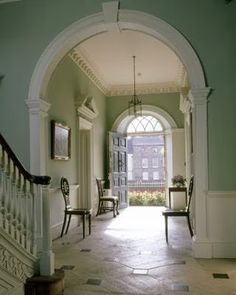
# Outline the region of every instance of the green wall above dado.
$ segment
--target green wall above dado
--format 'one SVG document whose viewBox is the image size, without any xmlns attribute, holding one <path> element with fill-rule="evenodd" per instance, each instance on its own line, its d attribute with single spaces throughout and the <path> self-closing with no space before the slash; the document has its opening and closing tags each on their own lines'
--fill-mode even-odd
<svg viewBox="0 0 236 295">
<path fill-rule="evenodd" d="M 168 113 L 174 120 L 179 128 L 184 128 L 184 118 L 183 114 L 179 109 L 179 102 L 180 98 L 179 93 L 162 93 L 160 94 L 139 95 L 139 98 L 142 98 L 142 103 L 145 105 L 153 105 L 158 107 L 162 109 Z M 113 124 L 117 117 L 128 108 L 128 102 L 133 97 L 132 96 L 107 97 L 107 122 L 108 130 L 111 130 Z"/>
</svg>

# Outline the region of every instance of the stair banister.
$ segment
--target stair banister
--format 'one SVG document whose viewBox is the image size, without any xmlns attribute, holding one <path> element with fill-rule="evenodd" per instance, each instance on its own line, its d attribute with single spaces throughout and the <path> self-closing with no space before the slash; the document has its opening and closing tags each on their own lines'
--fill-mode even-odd
<svg viewBox="0 0 236 295">
<path fill-rule="evenodd" d="M 44 275 L 48 276 L 54 274 L 54 255 L 52 251 L 52 242 L 50 230 L 50 213 L 49 188 L 51 177 L 47 176 L 36 176 L 31 174 L 25 169 L 12 150 L 0 132 L 0 219 L 0 226 L 3 230 L 20 244 L 25 250 L 34 255 L 39 255 L 39 259 L 40 275 Z M 35 242 L 40 236 L 40 246 Z M 35 247 L 38 246 L 38 250 L 38 254 Z M 41 217 L 37 220 L 37 216 Z"/>
</svg>

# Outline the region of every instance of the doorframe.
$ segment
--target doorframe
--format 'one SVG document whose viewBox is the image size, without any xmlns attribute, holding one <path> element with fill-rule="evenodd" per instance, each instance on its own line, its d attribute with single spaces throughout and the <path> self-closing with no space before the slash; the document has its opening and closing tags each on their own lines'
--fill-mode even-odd
<svg viewBox="0 0 236 295">
<path fill-rule="evenodd" d="M 168 173 L 166 181 L 168 187 L 171 185 L 171 179 L 175 170 L 173 163 L 173 152 L 172 145 L 173 147 L 173 142 L 176 138 L 176 136 L 180 135 L 184 132 L 183 128 L 178 128 L 175 121 L 169 113 L 162 109 L 156 106 L 150 105 L 142 105 L 142 115 L 150 115 L 158 119 L 162 125 L 164 130 L 166 145 L 166 167 L 169 173 Z M 122 134 L 126 134 L 127 127 L 134 118 L 133 116 L 129 116 L 129 112 L 130 111 L 126 110 L 120 114 L 117 118 L 113 124 L 111 131 L 113 132 L 117 132 Z"/>
<path fill-rule="evenodd" d="M 185 66 L 188 75 L 190 87 L 188 95 L 192 105 L 193 117 L 193 144 L 195 148 L 195 152 L 193 155 L 193 160 L 195 183 L 195 212 L 196 218 L 195 231 L 195 235 L 193 239 L 193 248 L 195 257 L 212 257 L 212 246 L 209 240 L 207 226 L 207 209 L 206 211 L 208 184 L 208 151 L 207 120 L 207 98 L 210 92 L 210 88 L 206 86 L 203 68 L 199 59 L 193 48 L 186 38 L 180 32 L 163 20 L 155 16 L 139 11 L 118 9 L 119 5 L 110 5 L 108 9 L 104 2 L 102 12 L 83 18 L 69 26 L 64 30 L 49 44 L 40 57 L 37 63 L 31 78 L 27 103 L 29 109 L 30 151 L 30 168 L 32 173 L 40 175 L 45 173 L 47 149 L 46 137 L 45 137 L 48 119 L 44 112 L 43 106 L 43 102 L 48 100 L 47 95 L 47 87 L 52 74 L 58 64 L 67 53 L 75 46 L 87 39 L 110 30 L 133 30 L 145 33 L 163 42 L 177 54 Z M 109 4 L 113 2 L 119 3 L 112 0 Z"/>
<path fill-rule="evenodd" d="M 93 162 L 92 157 L 93 153 L 92 136 L 92 123 L 81 117 L 79 117 L 79 141 L 77 145 L 79 152 L 78 163 L 79 189 L 79 206 L 82 208 L 91 208 L 92 204 L 92 192 L 93 184 L 92 186 L 93 174 Z"/>
</svg>

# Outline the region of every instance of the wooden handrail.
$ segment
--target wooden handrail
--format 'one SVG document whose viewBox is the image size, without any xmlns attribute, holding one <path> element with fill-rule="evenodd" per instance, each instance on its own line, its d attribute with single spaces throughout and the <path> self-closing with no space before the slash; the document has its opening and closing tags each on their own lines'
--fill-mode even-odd
<svg viewBox="0 0 236 295">
<path fill-rule="evenodd" d="M 47 176 L 36 176 L 29 173 L 23 166 L 14 153 L 4 138 L 0 132 L 0 145 L 1 145 L 3 149 L 11 159 L 16 167 L 18 168 L 20 172 L 25 178 L 26 179 L 32 183 L 43 185 L 49 185 L 51 180 L 51 177 Z"/>
</svg>

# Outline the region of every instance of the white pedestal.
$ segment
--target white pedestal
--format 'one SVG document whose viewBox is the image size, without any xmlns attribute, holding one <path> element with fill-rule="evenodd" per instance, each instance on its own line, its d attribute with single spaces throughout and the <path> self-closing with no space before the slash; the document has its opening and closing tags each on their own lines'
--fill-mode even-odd
<svg viewBox="0 0 236 295">
<path fill-rule="evenodd" d="M 103 195 L 106 196 L 111 196 L 112 195 L 111 190 L 112 189 L 104 189 L 103 191 Z"/>
</svg>

